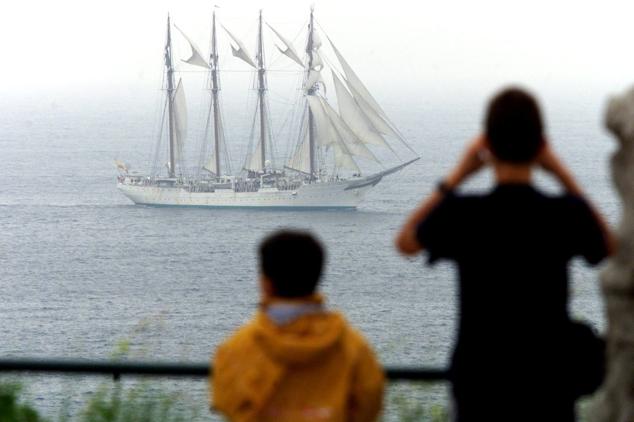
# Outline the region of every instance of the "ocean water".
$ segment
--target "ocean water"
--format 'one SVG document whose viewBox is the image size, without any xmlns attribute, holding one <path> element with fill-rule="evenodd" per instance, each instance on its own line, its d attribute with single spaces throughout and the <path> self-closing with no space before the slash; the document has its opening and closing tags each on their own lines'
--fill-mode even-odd
<svg viewBox="0 0 634 422">
<path fill-rule="evenodd" d="M 258 302 L 255 246 L 262 237 L 281 226 L 308 229 L 319 235 L 329 252 L 323 287 L 330 306 L 344 311 L 351 322 L 363 331 L 384 364 L 445 366 L 453 340 L 455 313 L 454 269 L 446 263 L 427 268 L 422 257 L 403 259 L 393 248 L 393 237 L 409 211 L 434 187 L 437 180 L 447 172 L 468 139 L 478 132 L 482 113 L 480 100 L 442 103 L 409 98 L 386 101 L 386 110 L 422 157 L 418 162 L 377 185 L 357 211 L 302 211 L 189 209 L 136 206 L 116 191 L 113 159 L 121 158 L 143 171 L 154 147 L 156 102 L 137 99 L 102 100 L 57 97 L 48 99 L 22 98 L 0 102 L 0 232 L 0 279 L 2 294 L 0 337 L 0 356 L 27 357 L 67 357 L 105 359 L 125 344 L 132 358 L 159 360 L 207 361 L 216 345 L 251 316 Z M 602 102 L 597 99 L 584 102 L 549 96 L 544 103 L 553 144 L 612 223 L 618 220 L 618 201 L 610 185 L 607 161 L 614 144 L 601 127 Z M 31 401 L 46 414 L 56 416 L 63 398 L 70 395 L 77 407 L 106 377 L 27 377 Z M 571 313 L 603 329 L 605 325 L 597 272 L 576 261 L 573 265 Z M 162 383 L 187 395 L 190 400 L 204 407 L 207 391 L 206 382 L 166 380 Z M 226 109 L 228 138 L 239 137 L 242 111 Z M 490 175 L 485 173 L 467 186 L 480 191 L 490 185 Z M 546 190 L 557 189 L 553 182 L 542 174 L 536 180 Z M 430 401 L 444 401 L 444 389 L 430 389 Z M 232 156 L 239 156 L 246 142 L 233 144 Z"/>
</svg>

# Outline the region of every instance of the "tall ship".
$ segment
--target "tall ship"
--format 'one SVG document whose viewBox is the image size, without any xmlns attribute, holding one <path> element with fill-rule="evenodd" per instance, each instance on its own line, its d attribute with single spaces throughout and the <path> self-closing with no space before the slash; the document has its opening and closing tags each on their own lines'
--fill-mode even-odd
<svg viewBox="0 0 634 422">
<path fill-rule="evenodd" d="M 135 204 L 212 207 L 294 208 L 356 208 L 363 200 L 366 193 L 389 175 L 398 171 L 420 159 L 332 42 L 316 23 L 311 8 L 304 54 L 300 56 L 291 41 L 267 23 L 271 35 L 276 39 L 280 57 L 296 66 L 301 75 L 301 97 L 296 110 L 296 122 L 289 144 L 289 152 L 280 165 L 273 164 L 280 161 L 274 154 L 268 99 L 268 86 L 264 42 L 264 21 L 260 10 L 258 21 L 257 53 L 252 57 L 242 41 L 222 25 L 235 59 L 239 59 L 253 69 L 257 97 L 252 124 L 252 137 L 242 167 L 236 173 L 231 170 L 224 131 L 220 95 L 220 75 L 216 13 L 212 13 L 211 50 L 207 58 L 185 33 L 167 19 L 167 34 L 164 55 L 164 99 L 160 134 L 152 171 L 146 175 L 130 172 L 127 164 L 116 161 L 119 172 L 117 188 Z M 183 61 L 188 65 L 202 67 L 207 72 L 209 99 L 204 137 L 195 169 L 187 165 L 184 152 L 187 129 L 187 109 L 182 80 L 176 82 L 172 43 L 173 28 L 180 32 L 192 55 Z M 325 77 L 329 69 L 338 109 L 327 100 Z M 397 160 L 387 167 L 377 158 L 377 148 Z M 324 49 L 327 43 L 334 58 L 329 58 Z M 365 173 L 366 164 L 372 165 L 375 171 Z M 166 157 L 159 157 L 159 151 L 166 151 Z M 403 149 L 408 158 L 402 160 Z"/>
</svg>

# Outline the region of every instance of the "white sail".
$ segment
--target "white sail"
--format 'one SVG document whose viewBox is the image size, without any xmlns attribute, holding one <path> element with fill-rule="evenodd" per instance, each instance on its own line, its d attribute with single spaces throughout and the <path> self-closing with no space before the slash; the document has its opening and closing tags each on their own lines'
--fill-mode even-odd
<svg viewBox="0 0 634 422">
<path fill-rule="evenodd" d="M 287 167 L 304 173 L 310 174 L 311 170 L 310 165 L 310 145 L 308 137 L 308 130 L 306 130 L 306 134 L 304 138 L 300 144 L 296 147 L 295 151 L 287 163 Z"/>
<path fill-rule="evenodd" d="M 337 136 L 319 98 L 314 95 L 308 95 L 306 96 L 310 110 L 313 115 L 316 139 L 317 143 L 322 146 L 327 147 L 337 142 Z"/>
<path fill-rule="evenodd" d="M 204 169 L 215 175 L 219 175 L 218 174 L 216 167 L 216 162 L 215 157 L 212 156 L 208 161 L 203 167 L 203 169 Z"/>
<path fill-rule="evenodd" d="M 352 158 L 348 151 L 342 145 L 337 144 L 333 146 L 334 157 L 335 159 L 335 167 L 339 169 L 340 168 L 344 168 L 355 171 L 360 173 L 360 168 Z"/>
<path fill-rule="evenodd" d="M 398 134 L 388 122 L 366 101 L 352 85 L 348 85 L 358 105 L 375 129 L 382 134 L 392 136 L 397 138 L 404 142 L 403 138 Z"/>
<path fill-rule="evenodd" d="M 346 78 L 346 82 L 353 92 L 355 92 L 380 116 L 386 119 L 388 118 L 385 113 L 352 69 L 332 42 L 333 41 L 329 40 L 335 54 L 343 69 Z"/>
<path fill-rule="evenodd" d="M 304 68 L 304 65 L 298 54 L 293 46 L 291 42 L 284 37 L 270 25 L 267 22 L 267 25 L 277 36 L 284 44 L 286 48 L 282 48 L 276 45 L 279 51 Z"/>
<path fill-rule="evenodd" d="M 249 157 L 244 169 L 256 172 L 260 172 L 264 171 L 262 164 L 261 154 L 262 148 L 262 143 L 260 139 L 255 149 Z"/>
<path fill-rule="evenodd" d="M 183 159 L 183 150 L 187 132 L 187 110 L 185 94 L 181 79 L 180 79 L 173 94 L 172 103 L 174 127 L 174 131 L 176 142 L 176 155 L 178 159 Z"/>
<path fill-rule="evenodd" d="M 346 126 L 329 104 L 325 102 L 322 98 L 312 95 L 308 95 L 307 100 L 314 119 L 315 133 L 318 144 L 324 147 L 332 147 L 335 155 L 335 165 L 339 168 L 346 168 L 357 171 L 361 171 L 352 157 L 354 155 L 376 160 L 370 151 L 359 141 L 354 139 L 354 135 Z"/>
<path fill-rule="evenodd" d="M 178 30 L 188 43 L 190 47 L 191 51 L 191 56 L 187 59 L 181 61 L 189 64 L 206 68 L 211 68 L 207 62 L 203 57 L 199 49 L 195 43 L 178 27 L 175 24 L 174 27 Z"/>
<path fill-rule="evenodd" d="M 345 145 L 350 154 L 354 155 L 378 162 L 377 158 L 372 153 L 363 142 L 358 138 L 330 105 L 326 101 L 322 99 L 321 102 L 326 113 L 338 137 L 339 141 Z"/>
<path fill-rule="evenodd" d="M 161 136 L 168 121 L 170 148 L 169 181 L 164 178 L 162 146 L 165 142 L 165 135 L 158 138 L 152 172 L 148 175 L 124 173 L 129 167 L 123 162 L 117 162 L 120 172 L 116 187 L 135 203 L 143 204 L 216 207 L 262 207 L 309 208 L 357 207 L 365 194 L 385 177 L 415 162 L 419 157 L 362 177 L 359 157 L 375 160 L 368 145 L 382 144 L 385 140 L 378 128 L 389 126 L 398 133 L 382 112 L 354 79 L 339 71 L 334 79 L 339 99 L 339 111 L 325 101 L 325 84 L 319 82 L 325 64 L 332 65 L 327 56 L 318 54 L 321 43 L 315 31 L 314 17 L 311 10 L 310 23 L 309 55 L 314 54 L 311 65 L 303 69 L 304 82 L 309 82 L 313 87 L 306 93 L 309 110 L 303 109 L 298 141 L 285 167 L 293 172 L 271 171 L 273 167 L 270 161 L 263 162 L 263 152 L 273 161 L 274 156 L 267 146 L 272 140 L 268 138 L 264 71 L 258 75 L 258 104 L 261 116 L 253 118 L 252 141 L 241 174 L 221 178 L 200 174 L 201 167 L 214 174 L 221 171 L 225 174 L 231 174 L 219 161 L 221 154 L 228 162 L 228 152 L 224 145 L 224 137 L 214 138 L 214 147 L 223 146 L 222 155 L 216 147 L 212 155 L 208 153 L 209 129 L 213 111 L 216 136 L 221 133 L 221 117 L 216 100 L 218 88 L 216 74 L 212 75 L 213 100 L 195 174 L 188 174 L 184 165 L 183 149 L 187 133 L 187 113 L 182 81 L 174 81 L 169 18 L 165 61 L 167 90 L 166 107 L 168 115 L 162 115 Z M 257 56 L 251 56 L 240 42 L 228 32 L 235 56 L 258 69 L 265 70 L 262 38 L 263 22 L 260 14 L 258 33 L 260 42 Z M 203 66 L 200 51 L 188 38 L 192 55 L 186 62 Z M 285 55 L 297 62 L 292 56 L 289 41 L 281 38 L 277 42 Z M 216 54 L 214 38 L 214 50 L 209 65 L 213 67 Z M 264 126 L 258 132 L 256 122 Z M 270 172 L 262 178 L 262 169 Z M 180 167 L 178 174 L 173 167 Z"/>
<path fill-rule="evenodd" d="M 242 60 L 246 63 L 255 68 L 257 68 L 256 64 L 251 57 L 243 43 L 230 32 L 226 27 L 222 26 L 223 28 L 237 46 L 237 48 L 234 47 L 232 43 L 231 47 L 233 56 L 234 56 Z"/>
<path fill-rule="evenodd" d="M 329 41 L 342 67 L 346 77 L 346 83 L 356 100 L 358 104 L 372 123 L 376 130 L 383 134 L 393 136 L 401 141 L 410 151 L 415 152 L 398 131 L 382 109 L 335 46 L 329 38 Z"/>
<path fill-rule="evenodd" d="M 123 172 L 126 173 L 128 172 L 130 167 L 129 164 L 117 159 L 115 159 L 114 163 L 118 170 Z"/>
<path fill-rule="evenodd" d="M 376 129 L 340 80 L 334 72 L 332 72 L 339 111 L 341 117 L 360 140 L 367 144 L 382 146 L 390 148 L 390 146 Z"/>
</svg>

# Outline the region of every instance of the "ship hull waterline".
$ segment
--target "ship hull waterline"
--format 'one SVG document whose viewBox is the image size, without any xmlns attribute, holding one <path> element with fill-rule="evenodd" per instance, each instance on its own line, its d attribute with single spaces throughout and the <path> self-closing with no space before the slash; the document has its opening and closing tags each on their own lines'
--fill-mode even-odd
<svg viewBox="0 0 634 422">
<path fill-rule="evenodd" d="M 356 209 L 363 200 L 365 193 L 375 185 L 371 184 L 358 187 L 349 188 L 349 183 L 343 182 L 332 182 L 330 183 L 316 183 L 303 185 L 294 191 L 271 189 L 262 189 L 256 192 L 236 192 L 231 189 L 219 189 L 213 192 L 192 192 L 183 187 L 167 187 L 118 183 L 117 187 L 123 194 L 136 204 L 141 205 L 220 208 L 276 208 L 299 209 Z"/>
</svg>

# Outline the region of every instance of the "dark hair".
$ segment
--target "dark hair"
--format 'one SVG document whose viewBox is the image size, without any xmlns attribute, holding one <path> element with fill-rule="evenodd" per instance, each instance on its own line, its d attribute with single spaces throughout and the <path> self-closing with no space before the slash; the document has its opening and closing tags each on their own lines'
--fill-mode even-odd
<svg viewBox="0 0 634 422">
<path fill-rule="evenodd" d="M 271 281 L 275 295 L 282 297 L 297 297 L 306 296 L 314 293 L 321 275 L 324 259 L 324 250 L 318 241 L 308 233 L 296 231 L 284 230 L 275 233 L 264 239 L 259 247 L 260 271 Z"/>
<path fill-rule="evenodd" d="M 543 133 L 543 125 L 538 104 L 534 97 L 525 91 L 518 88 L 507 88 L 496 95 L 489 104 L 486 120 L 486 134 L 492 154 L 501 161 L 516 163 L 529 163 L 536 157 L 544 142 Z"/>
</svg>

